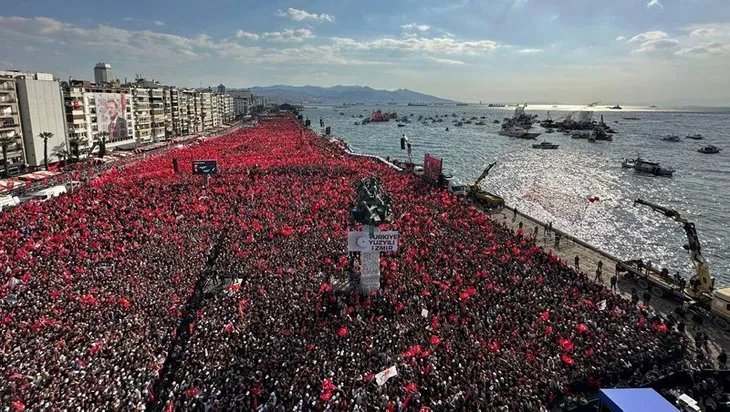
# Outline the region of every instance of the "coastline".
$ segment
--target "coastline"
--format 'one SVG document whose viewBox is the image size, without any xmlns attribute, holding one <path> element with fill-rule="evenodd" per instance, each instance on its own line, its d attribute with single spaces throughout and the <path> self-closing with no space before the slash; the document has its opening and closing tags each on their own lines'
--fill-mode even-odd
<svg viewBox="0 0 730 412">
<path fill-rule="evenodd" d="M 485 212 L 495 222 L 516 231 L 522 222 L 525 235 L 531 237 L 535 227 L 538 227 L 538 236 L 536 240 L 536 245 L 557 256 L 567 265 L 572 267 L 571 263 L 577 254 L 580 261 L 580 272 L 590 277 L 596 272 L 599 261 L 603 262 L 604 271 L 601 280 L 602 285 L 610 290 L 610 279 L 613 274 L 616 263 L 624 260 L 553 226 L 551 233 L 545 234 L 544 229 L 546 223 L 518 210 L 516 214 L 518 218 L 512 219 L 516 209 L 508 204 L 500 211 L 492 214 Z M 689 316 L 683 320 L 687 327 L 684 334 L 692 340 L 696 331 L 704 331 L 710 338 L 710 353 L 713 358 L 717 356 L 722 348 L 730 347 L 730 333 L 724 332 L 716 328 L 704 326 L 693 321 Z M 400 172 L 408 172 L 379 156 L 353 152 L 344 140 L 325 136 L 321 136 L 326 141 L 339 147 L 344 155 L 356 157 L 366 157 L 379 161 Z M 679 304 L 675 301 L 657 297 L 653 295 L 649 307 L 666 318 Z M 628 300 L 631 300 L 631 289 L 635 287 L 641 293 L 641 289 L 634 283 L 619 276 L 616 294 Z M 559 246 L 555 247 L 553 233 L 560 234 L 561 238 Z"/>
</svg>

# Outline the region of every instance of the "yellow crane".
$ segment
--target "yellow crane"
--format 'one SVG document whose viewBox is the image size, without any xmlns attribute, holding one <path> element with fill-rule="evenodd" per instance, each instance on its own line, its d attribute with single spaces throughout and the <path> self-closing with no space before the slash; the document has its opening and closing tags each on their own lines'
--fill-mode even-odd
<svg viewBox="0 0 730 412">
<path fill-rule="evenodd" d="M 479 186 L 480 182 L 488 176 L 489 172 L 496 164 L 496 161 L 487 166 L 479 177 L 472 183 L 467 186 L 467 195 L 487 208 L 492 209 L 496 209 L 504 207 L 505 203 L 503 198 L 494 194 L 488 192 L 484 190 Z"/>
<path fill-rule="evenodd" d="M 724 330 L 730 330 L 730 287 L 715 291 L 715 278 L 711 276 L 707 262 L 701 253 L 701 247 L 696 228 L 694 223 L 681 216 L 679 212 L 638 198 L 633 204 L 643 205 L 676 221 L 681 223 L 687 237 L 688 243 L 684 245 L 684 249 L 688 251 L 696 273 L 690 280 L 690 285 L 681 291 L 689 299 L 684 306 L 691 309 L 694 305 L 710 311 L 706 315 L 714 324 Z"/>
</svg>

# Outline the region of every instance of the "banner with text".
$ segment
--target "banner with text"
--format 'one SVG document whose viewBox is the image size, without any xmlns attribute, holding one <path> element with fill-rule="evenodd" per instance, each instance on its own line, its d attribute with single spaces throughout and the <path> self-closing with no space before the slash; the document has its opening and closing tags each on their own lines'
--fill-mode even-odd
<svg viewBox="0 0 730 412">
<path fill-rule="evenodd" d="M 394 231 L 374 232 L 372 236 L 367 232 L 350 231 L 348 234 L 348 251 L 353 252 L 395 252 L 398 248 L 398 232 Z"/>
</svg>

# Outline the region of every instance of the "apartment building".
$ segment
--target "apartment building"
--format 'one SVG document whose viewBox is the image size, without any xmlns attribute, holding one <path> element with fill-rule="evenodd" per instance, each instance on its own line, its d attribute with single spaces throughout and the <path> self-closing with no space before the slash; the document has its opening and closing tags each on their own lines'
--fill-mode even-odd
<svg viewBox="0 0 730 412">
<path fill-rule="evenodd" d="M 148 88 L 135 86 L 131 90 L 133 98 L 134 107 L 135 129 L 135 135 L 138 142 L 149 142 L 153 140 L 152 125 L 152 119 L 150 101 L 150 89 Z"/>
<path fill-rule="evenodd" d="M 220 103 L 221 99 L 219 94 L 215 93 L 211 95 L 211 105 L 212 125 L 211 123 L 212 128 L 219 127 L 221 123 L 220 110 L 219 112 Z"/>
<path fill-rule="evenodd" d="M 149 89 L 151 125 L 151 136 L 153 141 L 165 140 L 165 113 L 164 90 L 162 86 L 156 86 Z"/>
<path fill-rule="evenodd" d="M 82 153 L 92 147 L 103 138 L 108 149 L 121 145 L 132 143 L 137 139 L 137 132 L 133 91 L 126 85 L 120 85 L 116 83 L 104 83 L 98 84 L 80 80 L 73 80 L 62 83 L 69 147 L 69 151 L 74 152 L 78 149 Z"/>
<path fill-rule="evenodd" d="M 0 173 L 5 173 L 4 168 L 4 162 L 7 160 L 8 174 L 14 174 L 19 172 L 25 168 L 25 156 L 19 110 L 15 79 L 12 74 L 2 74 L 5 72 L 0 72 L 0 143 L 3 149 L 3 163 L 0 167 Z"/>
<path fill-rule="evenodd" d="M 233 101 L 233 111 L 234 117 L 244 116 L 250 114 L 251 108 L 253 105 L 253 97 L 250 90 L 238 90 L 236 91 L 229 91 L 228 94 L 232 97 Z"/>
<path fill-rule="evenodd" d="M 163 90 L 164 117 L 165 138 L 175 136 L 180 134 L 173 130 L 173 112 L 171 87 L 165 86 Z"/>
<path fill-rule="evenodd" d="M 67 84 L 62 85 L 63 105 L 66 118 L 67 132 L 67 140 L 69 144 L 68 150 L 73 157 L 79 157 L 81 153 L 89 148 L 92 140 L 87 121 L 87 114 L 85 96 L 85 86 L 79 82 L 73 82 L 73 84 Z"/>
<path fill-rule="evenodd" d="M 211 92 L 203 92 L 200 93 L 202 109 L 201 115 L 202 119 L 203 130 L 208 130 L 213 128 L 213 113 L 212 109 L 213 93 Z"/>
</svg>

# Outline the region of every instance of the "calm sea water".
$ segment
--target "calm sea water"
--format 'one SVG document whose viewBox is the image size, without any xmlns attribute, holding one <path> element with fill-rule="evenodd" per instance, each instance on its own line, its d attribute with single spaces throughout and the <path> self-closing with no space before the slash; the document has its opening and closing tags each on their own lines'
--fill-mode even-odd
<svg viewBox="0 0 730 412">
<path fill-rule="evenodd" d="M 634 199 L 641 198 L 679 211 L 684 217 L 696 223 L 704 255 L 719 286 L 730 286 L 730 251 L 726 244 L 730 228 L 730 114 L 726 111 L 666 111 L 629 108 L 619 111 L 598 111 L 593 115 L 596 120 L 603 115 L 606 122 L 617 132 L 613 142 L 591 143 L 585 140 L 575 140 L 561 133 L 543 134 L 537 141 L 546 140 L 561 146 L 556 150 L 539 150 L 530 148 L 533 142 L 496 135 L 500 125 L 491 122 L 512 116 L 513 109 L 496 109 L 483 106 L 443 106 L 413 107 L 388 105 L 379 108 L 385 111 L 397 111 L 400 116 L 413 114 L 411 123 L 399 128 L 395 122 L 355 125 L 360 115 L 367 116 L 376 108 L 367 106 L 306 108 L 304 113 L 317 129 L 321 116 L 335 136 L 344 139 L 355 151 L 405 159 L 406 153 L 400 150 L 400 135 L 406 132 L 413 147 L 413 160 L 421 164 L 425 152 L 443 158 L 445 171 L 466 182 L 474 180 L 488 163 L 498 162 L 481 186 L 504 197 L 509 204 L 543 221 L 553 221 L 554 226 L 604 249 L 622 258 L 641 258 L 689 277 L 693 267 L 681 246 L 687 242 L 681 225 L 645 207 L 632 205 Z M 677 170 L 673 178 L 644 176 L 620 167 L 622 159 L 638 155 Z M 439 123 L 425 125 L 417 121 L 419 116 L 428 117 L 455 113 L 459 119 L 485 116 L 486 125 L 452 126 L 452 116 Z M 548 110 L 555 121 L 573 111 L 572 107 L 532 106 L 526 112 L 544 119 Z M 710 155 L 698 153 L 697 148 L 711 143 L 724 149 L 720 154 Z M 676 134 L 682 137 L 679 143 L 664 142 L 659 139 L 668 134 Z M 701 141 L 685 139 L 685 134 L 702 133 L 706 138 Z M 588 201 L 588 196 L 597 196 L 601 199 L 593 203 Z M 634 115 L 641 120 L 623 120 Z"/>
</svg>

